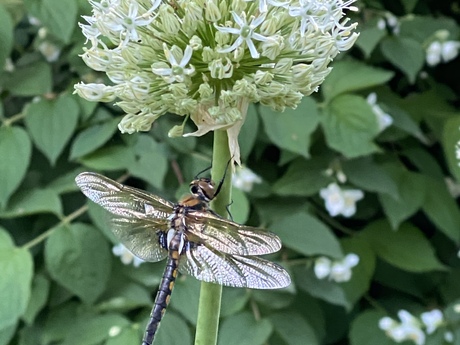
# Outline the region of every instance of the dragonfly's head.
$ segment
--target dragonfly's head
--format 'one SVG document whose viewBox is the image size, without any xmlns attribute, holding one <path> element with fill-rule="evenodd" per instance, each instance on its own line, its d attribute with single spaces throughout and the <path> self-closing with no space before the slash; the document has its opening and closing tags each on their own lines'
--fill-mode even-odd
<svg viewBox="0 0 460 345">
<path fill-rule="evenodd" d="M 198 199 L 205 202 L 210 202 L 215 196 L 216 190 L 215 192 L 215 187 L 214 182 L 210 180 L 212 179 L 206 178 L 201 178 L 193 180 L 190 184 L 190 191 L 193 196 Z"/>
</svg>

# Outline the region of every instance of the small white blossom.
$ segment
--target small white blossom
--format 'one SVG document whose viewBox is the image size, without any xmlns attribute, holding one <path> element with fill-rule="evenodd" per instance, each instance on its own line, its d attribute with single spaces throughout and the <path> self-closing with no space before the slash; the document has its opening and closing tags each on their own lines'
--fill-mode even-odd
<svg viewBox="0 0 460 345">
<path fill-rule="evenodd" d="M 371 105 L 373 113 L 375 114 L 378 124 L 380 132 L 381 131 L 382 131 L 388 127 L 393 123 L 393 119 L 389 114 L 385 113 L 377 103 L 377 97 L 376 93 L 370 93 L 367 98 L 367 101 L 369 105 Z"/>
<path fill-rule="evenodd" d="M 460 313 L 460 302 L 459 304 L 455 304 L 453 307 L 454 312 L 459 313 Z"/>
<path fill-rule="evenodd" d="M 432 334 L 443 322 L 443 315 L 441 311 L 437 309 L 434 309 L 434 310 L 427 312 L 422 313 L 420 317 L 422 321 L 426 327 L 426 330 L 427 334 Z"/>
<path fill-rule="evenodd" d="M 164 42 L 163 47 L 165 55 L 170 65 L 170 66 L 160 63 L 152 65 L 152 72 L 162 77 L 167 83 L 180 82 L 184 82 L 186 77 L 194 74 L 195 70 L 193 66 L 189 64 L 192 54 L 192 50 L 191 46 L 187 45 L 185 50 L 183 54 L 179 53 L 176 55 L 182 55 L 180 62 L 177 62 L 176 58 L 173 52 L 167 48 L 166 44 Z M 187 64 L 190 67 L 186 68 Z M 161 65 L 163 67 L 158 67 Z"/>
<path fill-rule="evenodd" d="M 398 316 L 402 322 L 398 322 L 388 317 L 385 317 L 379 320 L 379 328 L 385 331 L 388 337 L 392 339 L 397 342 L 402 342 L 406 340 L 411 340 L 417 345 L 424 345 L 426 338 L 425 334 L 421 328 L 421 324 L 419 320 L 411 314 L 405 310 L 401 310 L 398 312 Z"/>
<path fill-rule="evenodd" d="M 44 41 L 39 44 L 38 49 L 48 62 L 52 62 L 56 61 L 59 57 L 61 52 L 60 48 L 54 44 L 48 41 Z"/>
<path fill-rule="evenodd" d="M 245 166 L 237 167 L 232 177 L 232 182 L 233 186 L 243 191 L 248 192 L 252 190 L 254 183 L 260 184 L 263 180 L 251 170 Z"/>
<path fill-rule="evenodd" d="M 452 332 L 448 331 L 444 333 L 444 340 L 449 343 L 453 343 L 454 341 L 454 336 Z"/>
<path fill-rule="evenodd" d="M 446 63 L 454 59 L 458 56 L 458 52 L 460 48 L 460 41 L 440 41 L 436 40 L 429 44 L 426 50 L 426 60 L 428 65 L 432 66 L 436 66 L 442 62 Z"/>
<path fill-rule="evenodd" d="M 119 256 L 123 264 L 128 265 L 132 263 L 134 267 L 138 267 L 145 261 L 137 257 L 128 250 L 124 245 L 120 243 L 112 248 L 112 251 L 114 255 Z"/>
<path fill-rule="evenodd" d="M 258 26 L 264 22 L 265 18 L 265 13 L 263 13 L 257 17 L 251 16 L 249 24 L 246 18 L 246 14 L 244 11 L 240 16 L 234 12 L 231 13 L 235 22 L 240 28 L 220 27 L 216 25 L 216 29 L 221 32 L 225 33 L 229 33 L 234 35 L 238 35 L 238 37 L 235 41 L 230 47 L 223 49 L 219 49 L 218 52 L 223 53 L 228 53 L 233 51 L 240 46 L 245 42 L 250 52 L 252 58 L 257 59 L 260 55 L 255 46 L 253 40 L 261 41 L 263 42 L 268 41 L 268 38 L 260 34 L 255 32 L 255 30 Z"/>
<path fill-rule="evenodd" d="M 454 59 L 458 56 L 458 52 L 460 47 L 460 42 L 456 41 L 447 41 L 442 44 L 442 46 L 441 55 L 444 62 L 446 62 L 450 61 Z"/>
<path fill-rule="evenodd" d="M 108 334 L 110 337 L 114 337 L 120 334 L 122 330 L 120 326 L 113 326 L 109 329 Z"/>
<path fill-rule="evenodd" d="M 355 253 L 350 253 L 341 260 L 336 261 L 332 261 L 325 257 L 321 257 L 315 260 L 314 270 L 315 274 L 318 279 L 323 279 L 327 277 L 331 280 L 339 283 L 349 281 L 352 275 L 352 268 L 356 266 L 359 262 L 359 258 Z"/>
<path fill-rule="evenodd" d="M 331 272 L 331 268 L 332 262 L 331 260 L 325 257 L 321 257 L 315 260 L 314 271 L 315 274 L 318 279 L 323 279 L 329 276 Z"/>
<path fill-rule="evenodd" d="M 342 215 L 345 217 L 350 217 L 356 213 L 356 202 L 360 200 L 364 197 L 364 193 L 360 190 L 348 189 L 350 190 L 343 190 L 335 183 L 330 183 L 327 188 L 320 189 L 320 196 L 324 199 L 326 208 L 330 215 L 334 217 L 338 215 Z"/>
</svg>

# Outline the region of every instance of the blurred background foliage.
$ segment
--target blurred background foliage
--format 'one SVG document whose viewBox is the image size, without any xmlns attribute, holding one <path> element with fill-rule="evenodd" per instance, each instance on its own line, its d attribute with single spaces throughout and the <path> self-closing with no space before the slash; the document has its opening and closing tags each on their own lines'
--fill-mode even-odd
<svg viewBox="0 0 460 345">
<path fill-rule="evenodd" d="M 261 178 L 248 192 L 234 188 L 232 210 L 236 221 L 269 228 L 283 239 L 283 251 L 269 257 L 285 266 L 294 278 L 291 287 L 277 292 L 224 288 L 219 345 L 314 345 L 318 344 L 385 345 L 396 343 L 398 324 L 406 344 L 460 344 L 460 260 L 457 253 L 460 239 L 459 184 L 460 133 L 458 51 L 460 6 L 458 1 L 401 0 L 397 1 L 368 0 L 355 3 L 361 10 L 354 15 L 361 35 L 352 51 L 339 56 L 330 75 L 315 96 L 307 97 L 297 109 L 280 114 L 256 105 L 251 107 L 240 137 L 243 163 Z M 41 345 L 139 344 L 165 263 L 125 265 L 110 250 L 116 244 L 99 209 L 85 200 L 73 181 L 80 171 L 94 170 L 175 201 L 186 190 L 188 182 L 211 163 L 212 136 L 169 139 L 166 132 L 177 123 L 174 116 L 161 116 L 150 132 L 123 136 L 116 130 L 121 111 L 109 104 L 90 103 L 72 94 L 74 84 L 81 80 L 92 81 L 104 77 L 86 67 L 78 56 L 85 41 L 78 27 L 79 18 L 91 10 L 86 0 L 0 0 L 0 105 L 0 344 Z M 157 337 L 156 344 L 192 344 L 200 283 L 190 277 L 180 276 L 170 306 Z M 350 252 L 359 256 L 359 263 L 347 271 L 352 277 L 333 279 L 328 270 L 320 280 L 318 257 L 338 263 Z M 328 204 L 327 186 L 336 183 L 339 192 L 360 190 L 363 199 L 350 201 L 351 209 L 333 211 Z M 418 319 L 421 314 L 435 309 L 443 314 L 433 331 Z M 387 315 L 397 323 L 385 328 L 380 320 Z M 407 310 L 415 319 L 403 321 L 400 310 Z"/>
</svg>

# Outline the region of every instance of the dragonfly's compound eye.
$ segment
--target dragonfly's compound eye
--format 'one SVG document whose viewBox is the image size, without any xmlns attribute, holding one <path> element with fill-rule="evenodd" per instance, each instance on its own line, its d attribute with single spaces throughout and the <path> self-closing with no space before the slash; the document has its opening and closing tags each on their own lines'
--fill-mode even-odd
<svg viewBox="0 0 460 345">
<path fill-rule="evenodd" d="M 190 190 L 193 195 L 194 195 L 198 194 L 199 188 L 197 185 L 191 185 Z"/>
</svg>

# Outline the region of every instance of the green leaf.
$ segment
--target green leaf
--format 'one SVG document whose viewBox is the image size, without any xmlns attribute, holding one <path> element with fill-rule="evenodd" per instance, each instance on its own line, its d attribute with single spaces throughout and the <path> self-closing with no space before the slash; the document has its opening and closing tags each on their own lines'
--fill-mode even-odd
<svg viewBox="0 0 460 345">
<path fill-rule="evenodd" d="M 359 264 L 352 268 L 352 275 L 350 281 L 341 283 L 341 285 L 350 304 L 354 305 L 364 295 L 369 291 L 370 285 L 374 274 L 376 262 L 375 254 L 367 243 L 359 238 L 354 237 L 341 240 L 342 247 L 345 253 L 353 253 L 358 255 L 359 259 Z"/>
<path fill-rule="evenodd" d="M 354 158 L 360 156 L 367 155 L 379 151 L 379 149 L 372 141 L 377 135 L 379 131 L 376 117 L 371 108 L 363 97 L 352 95 L 342 95 L 335 98 L 327 106 L 324 110 L 324 116 L 322 119 L 322 124 L 328 145 L 343 154 L 348 158 Z"/>
<path fill-rule="evenodd" d="M 140 342 L 139 335 L 139 333 L 137 329 L 133 327 L 128 327 L 130 328 L 123 328 L 119 334 L 115 336 L 109 338 L 105 343 L 105 345 L 121 345 L 136 344 Z"/>
<path fill-rule="evenodd" d="M 384 313 L 371 310 L 364 312 L 357 317 L 356 317 L 351 326 L 350 335 L 350 345 L 394 345 L 395 343 L 386 335 L 384 331 L 378 328 L 379 320 L 386 316 Z"/>
<path fill-rule="evenodd" d="M 296 110 L 291 109 L 287 109 L 282 113 L 277 112 L 265 107 L 259 109 L 264 127 L 267 134 L 271 141 L 281 148 L 296 153 L 305 157 L 309 157 L 309 149 L 311 142 L 310 137 L 317 127 L 319 122 L 319 116 L 317 110 L 317 106 L 315 102 L 312 98 L 304 97 Z"/>
<path fill-rule="evenodd" d="M 379 199 L 393 229 L 397 229 L 401 223 L 412 215 L 421 207 L 425 197 L 426 189 L 425 179 L 419 174 L 404 170 L 404 168 L 395 166 L 390 166 L 386 169 L 398 188 L 398 193 L 399 197 L 396 199 L 386 193 L 379 193 Z"/>
<path fill-rule="evenodd" d="M 181 279 L 177 280 L 170 306 L 177 311 L 181 313 L 188 322 L 195 325 L 197 320 L 198 310 L 198 303 L 200 295 L 200 289 L 201 283 L 197 280 L 189 276 L 188 276 Z"/>
<path fill-rule="evenodd" d="M 128 169 L 135 165 L 135 161 L 133 153 L 131 149 L 125 146 L 119 146 L 113 146 L 100 149 L 95 152 L 88 155 L 79 159 L 82 164 L 92 169 L 97 170 L 105 170 L 110 171 Z"/>
<path fill-rule="evenodd" d="M 393 77 L 394 73 L 392 72 L 368 66 L 361 62 L 351 60 L 347 61 L 342 61 L 335 63 L 332 71 L 323 84 L 320 89 L 327 101 L 330 101 L 337 96 L 344 93 L 348 93 L 365 89 L 384 84 Z"/>
<path fill-rule="evenodd" d="M 387 35 L 387 32 L 384 30 L 382 30 L 375 26 L 365 28 L 360 31 L 358 40 L 356 42 L 356 46 L 360 48 L 363 52 L 366 58 L 369 58 L 377 45 L 381 40 L 381 39 Z"/>
<path fill-rule="evenodd" d="M 94 345 L 99 344 L 110 337 L 109 332 L 116 332 L 121 330 L 129 325 L 129 321 L 120 315 L 116 314 L 108 314 L 104 315 L 100 315 L 92 317 L 81 317 L 77 319 L 77 321 L 68 328 L 65 334 L 65 338 L 61 345 Z"/>
<path fill-rule="evenodd" d="M 12 240 L 9 235 L 4 229 L 0 228 L 0 270 L 2 277 L 0 280 L 0 329 L 15 325 L 20 317 L 25 313 L 28 304 L 31 292 L 31 286 L 33 271 L 33 260 L 29 251 L 22 248 L 15 247 Z"/>
<path fill-rule="evenodd" d="M 295 250 L 307 256 L 320 255 L 330 256 L 338 259 L 344 257 L 340 245 L 330 229 L 317 219 L 306 213 L 302 212 L 284 218 L 272 224 L 270 228 L 281 238 L 283 245 Z"/>
<path fill-rule="evenodd" d="M 13 32 L 14 28 L 12 19 L 10 15 L 3 5 L 0 4 L 0 47 L 3 47 L 0 50 L 0 66 L 4 66 L 6 58 L 10 55 L 13 44 Z"/>
<path fill-rule="evenodd" d="M 97 123 L 86 129 L 78 134 L 72 144 L 70 152 L 70 159 L 72 160 L 80 157 L 92 152 L 100 147 L 106 143 L 113 135 L 117 129 L 117 127 L 119 120 L 116 118 L 108 120 L 102 123 Z"/>
<path fill-rule="evenodd" d="M 317 345 L 321 344 L 318 340 L 314 329 L 302 316 L 295 312 L 280 312 L 270 316 L 270 319 L 274 325 L 275 331 L 284 340 L 287 345 L 298 345 L 300 344 Z"/>
<path fill-rule="evenodd" d="M 26 132 L 22 129 L 18 127 L 0 127 L 0 157 L 2 157 L 2 161 L 0 165 L 0 208 L 5 205 L 12 193 L 16 190 L 23 179 L 27 170 L 31 156 L 31 151 L 32 145 Z"/>
<path fill-rule="evenodd" d="M 411 83 L 414 83 L 418 74 L 424 65 L 425 57 L 425 53 L 421 45 L 416 41 L 410 38 L 396 36 L 392 36 L 384 39 L 381 44 L 381 49 L 383 54 L 388 60 L 405 74 Z"/>
<path fill-rule="evenodd" d="M 426 193 L 422 208 L 423 210 L 430 219 L 442 232 L 456 243 L 458 243 L 460 239 L 460 230 L 459 226 L 460 222 L 460 212 L 456 202 L 450 194 L 444 181 L 426 177 L 425 180 L 425 186 L 427 191 L 435 191 L 430 193 Z"/>
<path fill-rule="evenodd" d="M 45 260 L 47 268 L 52 278 L 82 299 L 86 303 L 93 303 L 104 290 L 109 279 L 111 264 L 111 254 L 107 242 L 99 231 L 94 227 L 78 223 L 66 226 L 62 226 L 56 229 L 48 239 L 45 246 Z"/>
<path fill-rule="evenodd" d="M 159 329 L 155 337 L 154 345 L 160 345 L 164 344 L 171 345 L 192 345 L 192 338 L 188 326 L 183 319 L 179 317 L 170 311 L 166 312 L 165 316 L 162 321 Z"/>
<path fill-rule="evenodd" d="M 17 326 L 17 324 L 13 324 L 13 325 L 2 328 L 0 328 L 0 345 L 6 345 L 11 344 L 10 341 L 13 337 L 15 333 Z"/>
<path fill-rule="evenodd" d="M 155 187 L 162 188 L 164 178 L 168 168 L 168 162 L 161 145 L 156 142 L 153 138 L 147 135 L 139 135 L 133 149 L 133 151 L 137 158 L 134 164 L 128 167 L 131 174 L 135 176 L 143 179 Z"/>
<path fill-rule="evenodd" d="M 46 304 L 48 299 L 48 295 L 50 287 L 50 283 L 48 279 L 42 274 L 37 274 L 33 280 L 32 287 L 32 291 L 28 306 L 22 318 L 27 324 L 31 325 L 34 321 L 37 315 Z"/>
<path fill-rule="evenodd" d="M 374 252 L 381 258 L 392 265 L 407 271 L 414 272 L 426 272 L 434 270 L 441 270 L 445 269 L 444 265 L 439 261 L 432 246 L 420 230 L 409 224 L 403 224 L 397 232 L 392 231 L 388 223 L 382 220 L 371 224 L 361 231 L 359 237 L 369 243 Z"/>
<path fill-rule="evenodd" d="M 444 127 L 442 138 L 442 143 L 444 152 L 448 162 L 449 170 L 458 182 L 460 182 L 460 117 L 453 117 L 445 122 Z"/>
<path fill-rule="evenodd" d="M 13 95 L 28 97 L 28 96 L 33 97 L 37 95 L 45 94 L 51 92 L 52 88 L 52 74 L 51 65 L 44 61 L 36 61 L 25 65 L 19 65 L 8 77 L 4 85 Z"/>
<path fill-rule="evenodd" d="M 51 190 L 58 194 L 60 194 L 77 191 L 79 190 L 75 182 L 75 177 L 80 173 L 86 171 L 83 167 L 79 167 L 58 177 L 54 179 L 47 185 L 47 189 Z"/>
<path fill-rule="evenodd" d="M 273 327 L 270 321 L 266 319 L 255 321 L 254 316 L 247 312 L 244 313 L 233 315 L 223 320 L 221 325 L 217 345 L 263 345 L 269 337 L 272 331 Z"/>
<path fill-rule="evenodd" d="M 302 158 L 299 158 L 293 161 L 289 166 L 285 174 L 277 181 L 273 184 L 273 192 L 282 196 L 310 196 L 317 193 L 330 182 L 330 178 L 323 173 L 328 167 L 330 162 L 329 157 L 326 156 L 322 157 L 306 160 Z"/>
<path fill-rule="evenodd" d="M 69 43 L 73 31 L 76 27 L 77 11 L 77 2 L 73 0 L 62 0 L 58 1 L 52 0 L 25 0 L 24 2 L 31 14 L 39 19 L 49 30 L 52 35 L 60 39 L 65 43 Z"/>
<path fill-rule="evenodd" d="M 350 160 L 343 162 L 342 167 L 345 174 L 348 180 L 358 187 L 368 191 L 387 194 L 394 199 L 398 199 L 398 187 L 396 183 L 388 173 L 368 157 L 358 159 Z"/>
<path fill-rule="evenodd" d="M 30 104 L 26 109 L 26 117 L 25 122 L 30 133 L 36 145 L 45 155 L 49 160 L 52 165 L 54 165 L 58 157 L 71 137 L 76 127 L 78 120 L 79 109 L 78 104 L 71 95 L 64 95 L 54 100 L 49 100 L 43 99 L 38 102 Z"/>
<path fill-rule="evenodd" d="M 352 306 L 348 300 L 340 284 L 325 279 L 319 280 L 314 273 L 313 269 L 309 269 L 297 267 L 293 270 L 295 278 L 294 280 L 299 288 L 300 289 L 315 297 L 332 304 L 344 307 L 347 311 L 351 310 Z"/>
<path fill-rule="evenodd" d="M 236 314 L 242 310 L 248 301 L 250 295 L 247 289 L 240 289 L 228 287 L 223 286 L 221 305 L 221 314 L 220 312 L 221 317 L 225 317 Z"/>
<path fill-rule="evenodd" d="M 23 217 L 24 216 L 40 213 L 52 213 L 58 216 L 62 216 L 62 205 L 59 196 L 55 191 L 46 189 L 33 189 L 31 190 L 24 190 L 19 192 L 12 197 L 8 205 L 4 210 L 0 212 L 0 217 L 5 218 Z"/>
</svg>

